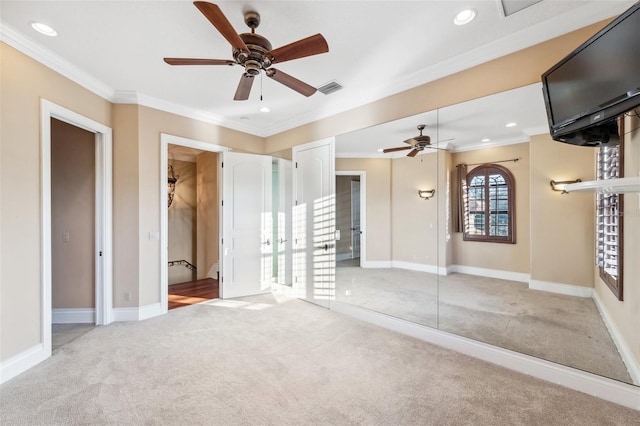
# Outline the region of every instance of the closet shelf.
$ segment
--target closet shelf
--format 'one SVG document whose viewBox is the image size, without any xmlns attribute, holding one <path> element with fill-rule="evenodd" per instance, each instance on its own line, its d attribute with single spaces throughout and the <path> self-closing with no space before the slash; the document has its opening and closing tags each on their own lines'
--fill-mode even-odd
<svg viewBox="0 0 640 426">
<path fill-rule="evenodd" d="M 595 181 L 588 181 L 565 185 L 565 192 L 585 192 L 608 193 L 640 193 L 640 177 L 627 177 L 623 178 Z"/>
</svg>

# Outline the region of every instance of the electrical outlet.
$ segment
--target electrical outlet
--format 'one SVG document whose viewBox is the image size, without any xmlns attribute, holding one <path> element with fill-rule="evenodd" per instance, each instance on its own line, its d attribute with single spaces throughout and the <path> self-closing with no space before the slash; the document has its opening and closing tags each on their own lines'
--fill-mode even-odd
<svg viewBox="0 0 640 426">
<path fill-rule="evenodd" d="M 127 292 L 124 293 L 124 300 L 127 301 L 131 301 L 131 293 L 127 291 Z"/>
<path fill-rule="evenodd" d="M 70 240 L 70 233 L 68 232 L 64 232 L 62 235 L 63 242 L 69 242 Z"/>
</svg>

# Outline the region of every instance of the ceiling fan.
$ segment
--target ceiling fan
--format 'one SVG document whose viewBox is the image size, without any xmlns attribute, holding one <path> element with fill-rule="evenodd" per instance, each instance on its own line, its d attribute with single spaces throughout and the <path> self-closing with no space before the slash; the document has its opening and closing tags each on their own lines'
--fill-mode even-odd
<svg viewBox="0 0 640 426">
<path fill-rule="evenodd" d="M 166 63 L 172 65 L 241 65 L 244 69 L 233 100 L 247 100 L 255 77 L 263 70 L 267 76 L 307 97 L 315 93 L 317 89 L 277 69 L 271 68 L 273 64 L 328 52 L 328 45 L 322 34 L 317 34 L 272 50 L 272 44 L 264 37 L 255 33 L 255 29 L 260 25 L 260 15 L 254 11 L 245 12 L 244 19 L 245 23 L 251 28 L 251 33 L 237 34 L 219 7 L 212 3 L 195 0 L 194 4 L 206 18 L 210 21 L 232 46 L 232 52 L 233 60 L 215 59 L 180 58 L 163 58 Z"/>
<path fill-rule="evenodd" d="M 427 135 L 421 134 L 426 127 L 426 125 L 423 124 L 416 126 L 420 133 L 418 136 L 403 141 L 410 146 L 406 146 L 391 148 L 383 149 L 383 153 L 388 153 L 412 149 L 407 155 L 409 157 L 415 157 L 419 152 L 424 150 L 425 148 L 430 149 L 443 149 L 431 145 L 431 138 Z"/>
</svg>

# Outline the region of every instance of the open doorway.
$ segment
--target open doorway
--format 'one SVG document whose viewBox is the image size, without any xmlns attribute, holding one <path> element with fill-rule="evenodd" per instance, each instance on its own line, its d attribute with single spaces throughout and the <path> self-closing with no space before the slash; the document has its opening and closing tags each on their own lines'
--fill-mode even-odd
<svg viewBox="0 0 640 426">
<path fill-rule="evenodd" d="M 64 340 L 71 340 L 96 325 L 108 325 L 113 319 L 112 287 L 112 130 L 104 125 L 42 98 L 41 103 L 41 172 L 42 186 L 41 197 L 42 233 L 41 248 L 42 290 L 41 295 L 42 353 L 38 355 L 41 360 L 50 356 L 54 345 L 59 346 L 59 341 L 53 342 L 53 323 L 63 324 L 67 335 Z M 73 331 L 68 324 L 80 324 Z"/>
<path fill-rule="evenodd" d="M 93 328 L 96 324 L 95 307 L 96 282 L 95 277 L 96 266 L 93 254 L 96 246 L 95 237 L 95 188 L 96 176 L 95 153 L 95 134 L 55 118 L 51 118 L 51 243 L 52 277 L 51 297 L 52 303 L 52 350 L 55 350 Z"/>
<path fill-rule="evenodd" d="M 167 177 L 168 245 L 168 306 L 169 310 L 219 298 L 219 248 L 220 244 L 219 227 L 219 218 L 218 153 L 169 143 L 167 148 L 168 152 Z"/>
<path fill-rule="evenodd" d="M 336 267 L 360 267 L 365 257 L 363 241 L 364 237 L 364 210 L 360 207 L 366 205 L 362 202 L 366 189 L 366 185 L 364 172 L 336 172 L 336 231 L 337 236 L 336 247 Z"/>
</svg>

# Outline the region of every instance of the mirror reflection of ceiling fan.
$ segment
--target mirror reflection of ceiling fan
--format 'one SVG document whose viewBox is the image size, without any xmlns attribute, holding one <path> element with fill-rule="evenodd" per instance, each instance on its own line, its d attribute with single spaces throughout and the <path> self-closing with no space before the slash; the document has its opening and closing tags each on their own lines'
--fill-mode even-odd
<svg viewBox="0 0 640 426">
<path fill-rule="evenodd" d="M 241 65 L 244 69 L 233 100 L 247 100 L 255 77 L 263 70 L 267 76 L 307 97 L 315 93 L 317 89 L 277 69 L 271 67 L 273 64 L 328 52 L 328 44 L 321 34 L 314 35 L 275 49 L 266 38 L 255 33 L 255 29 L 260 25 L 260 15 L 254 11 L 245 12 L 244 21 L 251 29 L 251 33 L 237 34 L 230 23 L 217 5 L 202 1 L 195 1 L 194 4 L 227 40 L 231 44 L 233 60 L 219 59 L 175 58 L 163 58 L 166 63 L 172 65 Z"/>
<path fill-rule="evenodd" d="M 418 136 L 403 141 L 410 146 L 405 146 L 385 149 L 381 152 L 388 153 L 406 150 L 412 150 L 406 155 L 409 157 L 414 157 L 420 152 L 426 149 L 446 150 L 445 148 L 441 148 L 437 147 L 431 145 L 431 138 L 427 135 L 421 134 L 426 127 L 426 125 L 423 124 L 416 126 L 420 133 Z M 448 139 L 445 141 L 449 141 L 454 139 Z"/>
</svg>

